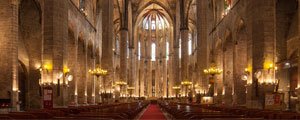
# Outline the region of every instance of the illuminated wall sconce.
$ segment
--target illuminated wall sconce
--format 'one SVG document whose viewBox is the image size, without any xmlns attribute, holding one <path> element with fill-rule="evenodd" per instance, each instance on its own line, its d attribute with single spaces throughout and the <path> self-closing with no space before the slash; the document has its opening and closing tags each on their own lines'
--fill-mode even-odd
<svg viewBox="0 0 300 120">
<path fill-rule="evenodd" d="M 247 74 L 243 74 L 242 76 L 241 74 L 241 80 L 246 81 L 248 80 L 248 75 Z"/>
<path fill-rule="evenodd" d="M 46 64 L 44 65 L 39 67 L 38 70 L 41 72 L 46 71 L 48 74 L 49 72 L 52 68 L 51 65 Z"/>
<path fill-rule="evenodd" d="M 267 70 L 268 68 L 268 72 L 269 74 L 271 70 L 275 70 L 275 73 L 278 69 L 278 67 L 273 65 L 272 62 L 270 65 L 269 63 Z"/>
<path fill-rule="evenodd" d="M 246 68 L 245 67 L 244 74 L 241 75 L 241 80 L 246 81 L 247 81 L 250 74 L 250 69 Z"/>
<path fill-rule="evenodd" d="M 248 75 L 250 75 L 250 69 L 246 68 L 245 67 L 244 73 Z"/>
<path fill-rule="evenodd" d="M 260 70 L 256 71 L 254 74 L 255 78 L 259 79 L 261 77 L 262 73 Z"/>
</svg>

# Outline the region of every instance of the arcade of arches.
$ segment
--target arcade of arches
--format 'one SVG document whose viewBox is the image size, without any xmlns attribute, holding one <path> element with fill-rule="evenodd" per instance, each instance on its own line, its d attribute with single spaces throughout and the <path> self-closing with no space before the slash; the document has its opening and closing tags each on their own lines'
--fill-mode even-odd
<svg viewBox="0 0 300 120">
<path fill-rule="evenodd" d="M 102 104 L 132 102 L 140 100 L 165 100 L 177 102 L 221 105 L 231 107 L 240 106 L 251 109 L 274 109 L 300 111 L 300 84 L 298 80 L 300 76 L 299 60 L 300 50 L 300 12 L 298 0 L 0 0 L 0 109 L 9 108 L 14 111 L 21 111 L 31 109 L 39 109 L 49 107 L 45 103 L 49 102 L 50 107 L 84 106 Z"/>
</svg>

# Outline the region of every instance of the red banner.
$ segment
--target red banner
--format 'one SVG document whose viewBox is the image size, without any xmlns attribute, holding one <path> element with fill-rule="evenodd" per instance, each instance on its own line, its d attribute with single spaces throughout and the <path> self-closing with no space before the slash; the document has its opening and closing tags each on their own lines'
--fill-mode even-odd
<svg viewBox="0 0 300 120">
<path fill-rule="evenodd" d="M 43 92 L 44 93 L 43 96 L 43 104 L 45 109 L 52 109 L 53 107 L 53 91 L 52 87 L 44 87 Z"/>
</svg>

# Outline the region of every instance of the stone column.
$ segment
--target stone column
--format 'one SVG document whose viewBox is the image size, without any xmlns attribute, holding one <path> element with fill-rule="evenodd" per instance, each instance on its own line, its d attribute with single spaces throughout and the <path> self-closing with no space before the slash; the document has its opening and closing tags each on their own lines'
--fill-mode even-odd
<svg viewBox="0 0 300 120">
<path fill-rule="evenodd" d="M 185 80 L 192 81 L 187 78 L 189 78 L 188 75 L 188 63 L 189 59 L 188 52 L 188 36 L 189 32 L 188 28 L 181 28 L 180 35 L 181 33 L 181 81 L 187 81 Z M 186 90 L 185 93 L 187 93 Z M 187 96 L 186 94 L 185 96 Z"/>
<path fill-rule="evenodd" d="M 140 72 L 139 73 L 139 81 L 140 81 L 139 85 L 140 89 L 139 92 L 139 96 L 144 97 L 145 95 L 144 90 L 145 92 L 145 82 L 146 78 L 145 76 L 146 72 L 145 65 L 145 55 L 146 57 L 145 50 L 145 37 L 143 32 L 140 39 L 140 47 L 141 55 L 139 63 L 140 64 L 139 67 Z"/>
<path fill-rule="evenodd" d="M 235 38 L 236 44 L 234 45 L 233 64 L 234 64 L 233 69 L 233 73 L 234 91 L 234 97 L 233 95 L 234 100 L 232 101 L 238 105 L 244 105 L 246 102 L 246 91 L 245 84 L 246 86 L 246 81 L 242 80 L 241 77 L 244 73 L 245 75 L 245 70 L 246 68 L 249 69 L 247 65 L 247 47 L 246 34 L 245 32 L 247 31 L 240 31 L 234 36 L 236 36 Z"/>
<path fill-rule="evenodd" d="M 173 84 L 173 85 L 175 85 L 170 87 L 178 86 L 180 85 L 179 70 L 179 39 L 174 37 L 173 53 L 174 53 L 172 57 L 173 59 L 173 67 L 172 67 L 174 82 Z M 175 93 L 176 95 L 176 90 L 175 92 L 172 88 L 173 93 Z M 174 32 L 175 34 L 177 33 L 175 32 Z"/>
<path fill-rule="evenodd" d="M 58 78 L 57 77 L 59 72 L 62 72 L 63 66 L 63 57 L 64 45 L 64 41 L 66 41 L 68 34 L 68 20 L 67 5 L 67 1 L 55 0 L 51 0 L 53 1 L 44 1 L 43 19 L 42 24 L 43 22 L 43 53 L 42 57 L 43 65 L 47 65 L 49 69 L 49 71 L 43 71 L 43 80 L 44 80 L 51 82 L 56 83 L 58 82 Z M 55 88 L 54 89 L 54 106 L 64 106 L 62 94 L 62 88 L 60 91 L 60 95 L 55 93 L 57 93 L 56 88 L 60 86 L 56 85 L 55 85 L 51 87 Z M 60 83 L 62 83 L 62 78 L 60 78 Z"/>
<path fill-rule="evenodd" d="M 251 19 L 252 25 L 250 30 L 252 30 L 251 36 L 252 42 L 251 47 L 252 45 L 252 66 L 253 70 L 252 75 L 252 84 L 251 89 L 252 93 L 252 99 L 247 101 L 251 103 L 248 107 L 257 108 L 261 108 L 264 104 L 264 94 L 268 92 L 273 92 L 275 86 L 271 87 L 269 83 L 275 81 L 275 69 L 269 69 L 271 64 L 275 65 L 275 50 L 276 42 L 275 44 L 276 36 L 276 19 L 275 21 L 276 15 L 275 11 L 276 7 L 276 1 L 272 0 L 263 0 L 265 1 L 257 0 L 249 2 L 249 14 L 252 18 Z M 257 80 L 254 73 L 259 72 L 257 71 L 261 71 L 262 75 Z M 251 9 L 255 7 L 257 9 Z M 259 84 L 263 82 L 265 84 Z"/>
<path fill-rule="evenodd" d="M 208 36 L 207 19 L 208 7 L 207 9 L 208 4 L 206 0 L 198 0 L 196 1 L 197 9 L 197 44 L 197 60 L 196 58 L 197 63 L 198 77 L 199 85 L 202 91 L 208 91 L 208 81 L 207 76 L 202 71 L 208 67 Z"/>
<path fill-rule="evenodd" d="M 120 72 L 121 70 L 120 75 L 120 79 L 124 81 L 127 81 L 127 51 L 128 47 L 127 46 L 128 34 L 128 30 L 126 28 L 122 28 L 120 31 L 120 37 L 121 35 L 120 39 L 121 37 L 120 42 Z"/>
<path fill-rule="evenodd" d="M 113 8 L 114 8 L 112 0 L 102 0 L 102 8 L 102 30 L 103 30 L 102 35 L 102 52 L 101 63 L 101 67 L 107 70 L 108 70 L 109 74 L 102 79 L 101 83 L 105 83 L 103 82 L 104 80 L 106 84 L 107 83 L 109 83 L 113 78 L 113 56 L 114 56 L 113 49 L 113 38 L 114 34 L 113 29 Z M 126 71 L 121 71 L 124 72 Z"/>
<path fill-rule="evenodd" d="M 77 63 L 78 55 L 77 57 L 78 41 L 78 35 L 76 30 L 74 31 L 69 31 L 69 37 L 67 42 L 66 43 L 66 49 L 65 53 L 68 55 L 64 56 L 66 58 L 65 61 L 65 67 L 69 69 L 70 69 L 69 74 L 73 76 L 73 80 L 72 81 L 68 81 L 69 88 L 67 89 L 68 93 L 68 99 L 67 104 L 73 103 L 77 104 L 77 96 L 75 96 L 75 91 L 77 88 L 77 77 L 75 77 L 77 73 Z M 73 33 L 75 34 L 70 34 Z"/>
<path fill-rule="evenodd" d="M 133 87 L 134 85 L 134 81 L 135 83 L 134 78 L 134 66 L 135 62 L 134 64 L 135 59 L 134 52 L 134 48 L 131 44 L 128 49 L 129 49 L 129 52 L 128 65 L 129 63 L 128 68 L 129 66 L 128 71 L 129 69 L 128 73 L 129 71 L 128 75 L 129 74 L 128 78 L 129 76 L 128 81 L 128 85 L 129 87 Z M 133 91 L 132 95 L 134 93 Z"/>
<path fill-rule="evenodd" d="M 298 58 L 298 87 L 297 85 L 298 89 L 296 90 L 297 96 L 300 96 L 300 88 L 299 90 L 300 86 L 300 59 Z M 300 10 L 298 7 L 298 23 L 300 23 Z M 299 113 L 300 109 L 300 105 L 299 102 L 296 107 L 296 111 L 298 111 Z M 300 55 L 300 46 L 298 43 L 298 57 Z M 300 24 L 298 24 L 298 33 L 299 31 L 298 35 L 300 32 Z M 298 97 L 298 102 L 300 101 L 300 97 Z M 300 3 L 298 0 L 298 5 L 299 7 Z M 299 40 L 300 38 L 300 37 L 298 38 Z"/>
<path fill-rule="evenodd" d="M 13 109 L 15 107 L 14 111 L 19 109 L 19 105 L 17 105 L 18 97 L 18 89 L 19 91 L 18 84 L 18 48 L 17 50 L 18 44 L 18 37 L 19 32 L 18 28 L 19 12 L 18 13 L 19 7 L 19 0 L 2 0 L 0 3 L 0 9 L 1 13 L 0 20 L 0 28 L 1 26 L 0 35 L 0 42 L 1 42 L 0 46 L 1 50 L 0 55 L 1 56 L 0 60 L 1 64 L 0 63 L 1 73 L 0 78 L 1 78 L 0 82 L 1 88 L 0 93 L 0 99 L 11 99 Z"/>
<path fill-rule="evenodd" d="M 147 60 L 146 58 L 147 63 L 146 61 L 147 66 L 146 64 L 147 72 L 146 76 L 147 86 L 147 93 L 148 97 L 152 97 L 152 81 L 153 77 L 152 79 L 153 75 L 152 70 L 153 67 L 151 59 L 151 48 L 152 50 L 151 46 L 152 44 L 151 37 L 152 33 L 151 35 L 151 30 L 149 29 L 147 37 L 146 52 Z M 150 23 L 149 24 L 150 26 Z"/>
</svg>

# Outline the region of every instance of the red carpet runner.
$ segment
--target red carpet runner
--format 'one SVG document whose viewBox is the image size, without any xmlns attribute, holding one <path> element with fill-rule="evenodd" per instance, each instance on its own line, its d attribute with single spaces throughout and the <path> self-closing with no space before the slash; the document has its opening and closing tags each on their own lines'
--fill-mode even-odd
<svg viewBox="0 0 300 120">
<path fill-rule="evenodd" d="M 140 120 L 151 120 L 149 119 L 154 120 L 166 120 L 166 119 L 162 112 L 159 108 L 158 105 L 154 104 L 150 104 L 147 109 L 141 117 Z"/>
</svg>

